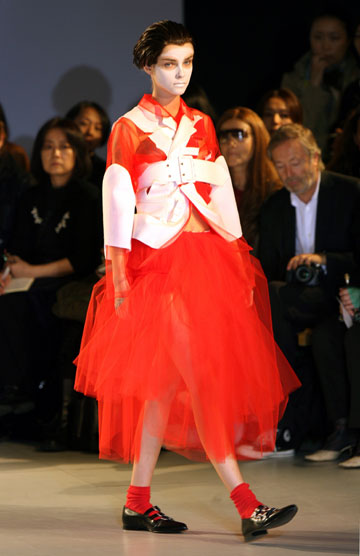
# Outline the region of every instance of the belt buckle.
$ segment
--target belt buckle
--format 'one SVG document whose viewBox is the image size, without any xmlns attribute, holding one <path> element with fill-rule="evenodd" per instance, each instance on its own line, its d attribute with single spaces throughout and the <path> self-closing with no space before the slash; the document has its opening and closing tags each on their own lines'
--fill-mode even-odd
<svg viewBox="0 0 360 556">
<path fill-rule="evenodd" d="M 192 182 L 196 181 L 195 178 L 195 171 L 193 159 L 191 156 L 181 156 L 178 160 L 179 165 L 180 179 L 180 183 L 188 182 Z"/>
</svg>

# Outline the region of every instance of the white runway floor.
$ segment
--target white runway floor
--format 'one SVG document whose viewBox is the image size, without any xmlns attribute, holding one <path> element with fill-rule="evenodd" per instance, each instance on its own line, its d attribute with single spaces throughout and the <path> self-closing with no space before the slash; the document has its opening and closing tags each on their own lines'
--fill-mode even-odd
<svg viewBox="0 0 360 556">
<path fill-rule="evenodd" d="M 340 555 L 359 554 L 360 470 L 342 470 L 334 464 L 305 464 L 301 458 L 272 459 L 242 464 L 242 472 L 260 500 L 269 505 L 281 506 L 296 502 L 300 510 L 293 521 L 283 527 L 269 532 L 268 536 L 250 544 L 245 544 L 241 535 L 241 522 L 225 490 L 210 465 L 193 463 L 171 453 L 161 453 L 152 488 L 152 502 L 160 506 L 165 513 L 187 523 L 189 531 L 179 535 L 158 535 L 145 532 L 124 532 L 121 528 L 121 512 L 130 476 L 130 466 L 101 461 L 95 455 L 72 452 L 45 454 L 37 452 L 33 446 L 4 442 L 0 444 L 0 556 L 116 556 L 231 556 Z"/>
</svg>

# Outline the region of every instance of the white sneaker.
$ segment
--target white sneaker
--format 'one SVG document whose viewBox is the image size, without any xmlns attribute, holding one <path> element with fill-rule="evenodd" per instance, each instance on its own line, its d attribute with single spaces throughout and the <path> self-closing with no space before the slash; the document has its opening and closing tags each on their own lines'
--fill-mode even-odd
<svg viewBox="0 0 360 556">
<path fill-rule="evenodd" d="M 295 454 L 295 449 L 282 449 L 274 448 L 276 449 L 272 452 L 268 453 L 265 455 L 264 453 L 264 457 L 271 458 L 278 458 L 293 457 Z"/>
</svg>

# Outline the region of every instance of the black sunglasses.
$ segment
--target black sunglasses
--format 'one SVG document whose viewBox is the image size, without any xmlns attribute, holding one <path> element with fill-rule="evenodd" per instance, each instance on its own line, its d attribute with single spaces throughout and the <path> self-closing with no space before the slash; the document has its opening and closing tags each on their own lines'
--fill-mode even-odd
<svg viewBox="0 0 360 556">
<path fill-rule="evenodd" d="M 230 141 L 230 139 L 234 139 L 241 142 L 242 141 L 248 137 L 249 137 L 250 133 L 248 131 L 241 129 L 229 129 L 227 130 L 222 130 L 218 132 L 218 136 L 219 142 L 225 143 L 226 142 Z"/>
</svg>

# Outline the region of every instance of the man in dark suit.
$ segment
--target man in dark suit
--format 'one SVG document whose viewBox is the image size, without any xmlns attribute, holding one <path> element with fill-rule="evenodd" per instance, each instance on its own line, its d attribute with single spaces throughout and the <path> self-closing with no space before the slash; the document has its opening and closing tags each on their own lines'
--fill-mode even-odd
<svg viewBox="0 0 360 556">
<path fill-rule="evenodd" d="M 275 338 L 304 385 L 291 396 L 282 424 L 278 440 L 279 446 L 298 447 L 308 428 L 313 385 L 312 373 L 302 351 L 299 347 L 297 333 L 305 328 L 314 326 L 338 310 L 337 293 L 338 287 L 344 284 L 344 274 L 353 272 L 356 266 L 354 256 L 360 249 L 360 184 L 358 180 L 341 175 L 323 171 L 321 152 L 310 130 L 298 124 L 291 124 L 282 127 L 273 135 L 268 148 L 268 152 L 285 187 L 273 194 L 264 205 L 260 219 L 260 234 L 259 257 L 268 280 Z M 306 275 L 307 268 L 315 271 L 316 277 L 310 284 L 302 280 Z"/>
</svg>

